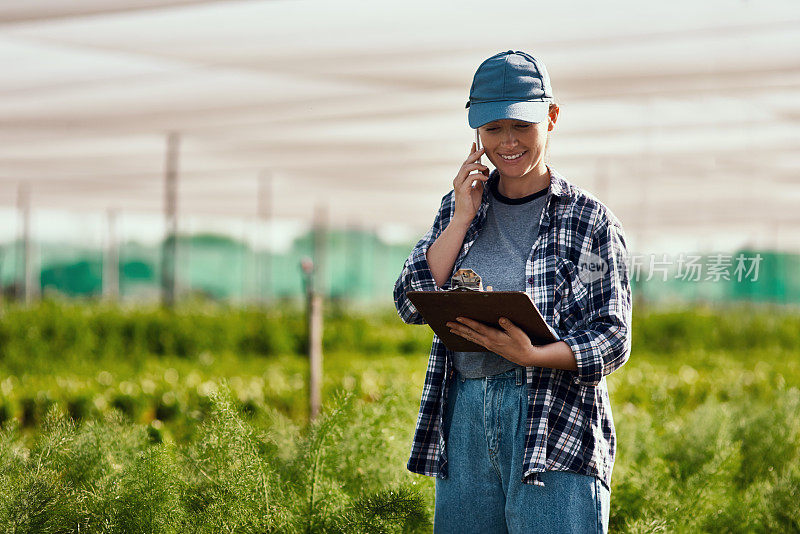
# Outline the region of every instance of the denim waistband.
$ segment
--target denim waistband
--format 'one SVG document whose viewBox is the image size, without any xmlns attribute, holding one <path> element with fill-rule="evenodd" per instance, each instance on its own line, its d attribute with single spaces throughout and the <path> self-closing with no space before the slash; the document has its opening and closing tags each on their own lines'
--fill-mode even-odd
<svg viewBox="0 0 800 534">
<path fill-rule="evenodd" d="M 525 367 L 515 367 L 515 368 L 493 375 L 484 377 L 470 378 L 465 377 L 455 370 L 456 375 L 462 382 L 466 380 L 490 380 L 494 381 L 501 380 L 515 380 L 517 385 L 521 385 L 525 383 Z"/>
</svg>

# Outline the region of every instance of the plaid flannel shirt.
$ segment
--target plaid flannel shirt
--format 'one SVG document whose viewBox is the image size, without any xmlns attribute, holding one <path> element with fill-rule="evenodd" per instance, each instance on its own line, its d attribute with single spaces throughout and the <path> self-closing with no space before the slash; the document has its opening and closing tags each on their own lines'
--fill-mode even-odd
<svg viewBox="0 0 800 534">
<path fill-rule="evenodd" d="M 628 273 L 626 242 L 621 224 L 611 211 L 598 200 L 550 168 L 550 197 L 540 217 L 539 232 L 526 265 L 526 291 L 558 338 L 568 344 L 576 357 L 577 372 L 539 367 L 525 367 L 529 399 L 522 482 L 543 485 L 538 474 L 547 470 L 570 471 L 598 477 L 609 488 L 616 448 L 616 437 L 605 376 L 622 366 L 630 356 L 632 303 Z M 411 472 L 447 478 L 446 442 L 441 430 L 449 383 L 453 376 L 452 353 L 434 333 L 411 453 L 407 466 Z M 435 291 L 449 289 L 450 279 L 440 288 L 436 285 L 426 258 L 428 248 L 448 225 L 455 209 L 454 194 L 453 189 L 444 196 L 432 226 L 412 250 L 394 286 L 394 301 L 399 315 L 406 324 L 427 324 L 405 294 L 410 290 Z M 489 187 L 484 187 L 481 205 L 467 232 L 452 272 L 457 270 L 485 222 L 488 205 Z M 594 277 L 580 276 L 579 265 L 586 258 L 602 258 L 607 266 L 605 273 Z M 500 180 L 495 169 L 489 180 Z"/>
</svg>

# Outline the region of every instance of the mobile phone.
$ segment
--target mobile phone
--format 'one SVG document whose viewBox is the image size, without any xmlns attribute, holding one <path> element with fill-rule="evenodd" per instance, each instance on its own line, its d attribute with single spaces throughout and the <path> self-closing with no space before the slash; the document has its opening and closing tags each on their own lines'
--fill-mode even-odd
<svg viewBox="0 0 800 534">
<path fill-rule="evenodd" d="M 476 147 L 476 151 L 479 151 L 481 148 L 481 143 L 479 133 L 479 131 L 476 127 L 475 131 Z M 473 180 L 471 184 L 471 188 L 474 189 L 477 183 L 477 180 Z M 477 163 L 482 164 L 481 158 L 479 157 L 477 161 Z"/>
</svg>

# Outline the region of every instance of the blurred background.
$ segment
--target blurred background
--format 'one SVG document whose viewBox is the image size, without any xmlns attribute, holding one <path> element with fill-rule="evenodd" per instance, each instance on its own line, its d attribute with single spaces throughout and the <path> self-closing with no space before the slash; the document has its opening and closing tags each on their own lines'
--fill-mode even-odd
<svg viewBox="0 0 800 534">
<path fill-rule="evenodd" d="M 0 442 L 0 530 L 11 532 L 431 532 L 435 481 L 406 470 L 433 335 L 429 327 L 404 325 L 391 302 L 393 285 L 415 243 L 426 233 L 474 139 L 465 108 L 474 71 L 489 56 L 504 50 L 525 50 L 545 61 L 561 112 L 549 146 L 549 165 L 605 203 L 625 226 L 634 303 L 631 358 L 607 379 L 617 434 L 610 517 L 611 532 L 800 532 L 800 108 L 800 6 L 796 0 L 677 0 L 670 2 L 370 2 L 306 0 L 93 0 L 0 2 Z"/>
<path fill-rule="evenodd" d="M 390 304 L 392 286 L 413 244 L 426 232 L 473 139 L 464 108 L 474 71 L 483 59 L 503 49 L 525 50 L 545 60 L 561 112 L 550 148 L 549 165 L 605 202 L 623 223 L 637 276 L 632 277 L 638 300 L 653 302 L 743 300 L 800 303 L 800 151 L 800 32 L 800 10 L 793 1 L 721 1 L 656 4 L 573 2 L 563 5 L 404 2 L 401 6 L 357 2 L 84 0 L 67 3 L 48 1 L 0 3 L 0 52 L 6 72 L 0 80 L 0 277 L 4 298 L 28 300 L 47 294 L 141 301 L 197 296 L 234 302 L 298 299 L 302 293 L 301 257 L 317 255 L 319 288 L 329 297 L 367 306 Z M 680 255 L 702 266 L 690 276 L 680 268 Z"/>
</svg>

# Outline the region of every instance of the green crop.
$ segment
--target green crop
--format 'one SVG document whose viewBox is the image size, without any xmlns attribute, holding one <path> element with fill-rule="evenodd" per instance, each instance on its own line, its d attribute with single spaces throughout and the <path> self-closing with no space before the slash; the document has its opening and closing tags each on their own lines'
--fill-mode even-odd
<svg viewBox="0 0 800 534">
<path fill-rule="evenodd" d="M 42 303 L 41 307 L 7 309 L 1 325 L 3 358 L 0 362 L 0 531 L 19 532 L 428 532 L 432 526 L 433 480 L 405 470 L 417 413 L 431 335 L 427 327 L 403 325 L 391 309 L 370 315 L 332 308 L 327 311 L 323 418 L 310 425 L 307 419 L 307 361 L 300 353 L 304 322 L 299 312 L 216 308 L 170 312 Z M 607 379 L 618 439 L 617 459 L 612 478 L 612 532 L 800 532 L 800 314 L 786 309 L 705 308 L 674 311 L 643 310 L 635 316 L 632 358 Z M 172 339 L 195 337 L 192 351 L 174 349 L 190 342 L 153 342 L 148 336 Z M 114 342 L 123 331 L 145 333 L 123 339 L 140 341 Z"/>
</svg>

